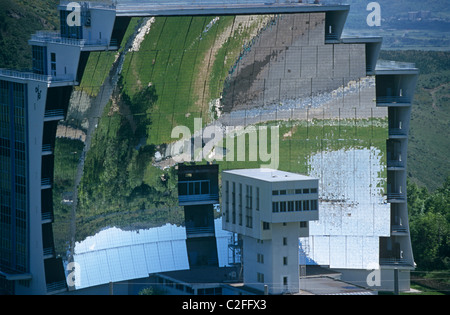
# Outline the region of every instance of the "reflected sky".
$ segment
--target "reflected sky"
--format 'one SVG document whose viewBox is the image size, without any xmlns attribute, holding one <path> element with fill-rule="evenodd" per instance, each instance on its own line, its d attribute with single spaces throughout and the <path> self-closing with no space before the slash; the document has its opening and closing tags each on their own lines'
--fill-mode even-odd
<svg viewBox="0 0 450 315">
<path fill-rule="evenodd" d="M 79 276 L 76 285 L 76 289 L 80 289 L 108 283 L 148 277 L 148 275 L 154 273 L 189 269 L 189 264 L 186 243 L 186 231 L 184 227 L 167 224 L 160 227 L 131 231 L 125 231 L 115 227 L 108 228 L 75 244 L 74 262 L 78 268 Z M 222 230 L 222 218 L 214 220 L 219 262 L 219 266 L 228 266 L 228 242 L 231 236 L 230 232 Z"/>
<path fill-rule="evenodd" d="M 330 151 L 325 151 L 311 156 L 309 160 L 310 176 L 319 178 L 319 192 L 320 204 L 318 221 L 310 222 L 310 238 L 301 238 L 301 246 L 308 255 L 308 262 L 323 265 L 328 265 L 332 268 L 366 268 L 372 263 L 378 263 L 379 243 L 379 236 L 390 236 L 390 208 L 383 196 L 384 179 L 382 174 L 385 167 L 382 153 L 378 148 L 372 148 Z"/>
</svg>

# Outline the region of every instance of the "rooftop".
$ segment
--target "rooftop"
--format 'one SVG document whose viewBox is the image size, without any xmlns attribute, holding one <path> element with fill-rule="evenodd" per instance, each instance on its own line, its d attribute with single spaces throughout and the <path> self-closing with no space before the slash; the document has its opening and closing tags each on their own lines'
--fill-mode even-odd
<svg viewBox="0 0 450 315">
<path fill-rule="evenodd" d="M 98 0 L 84 2 L 91 8 L 100 8 L 104 9 L 115 10 L 118 16 L 155 16 L 184 15 L 236 14 L 259 14 L 309 12 L 342 11 L 349 11 L 349 5 L 319 4 L 308 3 L 298 3 L 298 1 L 254 0 L 161 0 L 155 0 L 151 1 L 145 0 Z M 67 5 L 71 1 L 63 0 L 60 5 L 62 6 Z"/>
<path fill-rule="evenodd" d="M 265 168 L 259 168 L 255 169 L 244 169 L 230 170 L 224 171 L 224 173 L 233 174 L 264 181 L 273 182 L 300 181 L 307 180 L 313 180 L 317 178 L 315 178 L 299 174 L 276 170 Z"/>
<path fill-rule="evenodd" d="M 417 67 L 416 67 L 414 63 L 403 62 L 384 60 L 378 60 L 377 64 L 376 65 L 376 70 L 377 74 L 417 74 L 419 71 Z"/>
</svg>

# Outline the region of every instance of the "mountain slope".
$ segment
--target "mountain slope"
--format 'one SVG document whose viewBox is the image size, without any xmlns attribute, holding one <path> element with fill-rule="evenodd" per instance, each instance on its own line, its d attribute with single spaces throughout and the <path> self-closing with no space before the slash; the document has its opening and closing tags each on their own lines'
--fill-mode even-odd
<svg viewBox="0 0 450 315">
<path fill-rule="evenodd" d="M 58 24 L 57 4 L 60 0 L 0 0 L 0 68 L 26 69 L 31 68 L 31 50 L 28 45 L 28 41 L 33 33 L 38 30 L 51 29 L 56 29 Z"/>
</svg>

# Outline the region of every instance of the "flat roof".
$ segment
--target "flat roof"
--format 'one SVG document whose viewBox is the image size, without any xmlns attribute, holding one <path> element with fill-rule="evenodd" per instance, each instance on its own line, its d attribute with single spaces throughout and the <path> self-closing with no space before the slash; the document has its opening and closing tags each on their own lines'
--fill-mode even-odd
<svg viewBox="0 0 450 315">
<path fill-rule="evenodd" d="M 227 15 L 250 14 L 296 13 L 311 12 L 344 11 L 349 11 L 349 5 L 332 5 L 301 3 L 277 3 L 274 1 L 225 1 L 221 0 L 197 1 L 164 1 L 142 2 L 142 0 L 118 0 L 116 10 L 118 16 L 165 16 L 188 15 Z"/>
<path fill-rule="evenodd" d="M 316 180 L 316 178 L 294 173 L 277 170 L 265 168 L 258 168 L 254 169 L 245 169 L 227 170 L 223 172 L 226 173 L 264 181 L 271 182 L 278 182 L 295 181 L 312 180 Z"/>
</svg>

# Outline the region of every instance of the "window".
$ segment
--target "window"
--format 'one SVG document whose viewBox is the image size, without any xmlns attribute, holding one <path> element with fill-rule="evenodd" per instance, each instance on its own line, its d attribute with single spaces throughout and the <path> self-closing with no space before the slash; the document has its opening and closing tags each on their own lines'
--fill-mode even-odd
<svg viewBox="0 0 450 315">
<path fill-rule="evenodd" d="M 47 48 L 42 46 L 34 46 L 36 45 L 32 46 L 32 59 L 33 73 L 44 75 L 47 75 Z"/>
<path fill-rule="evenodd" d="M 263 226 L 263 230 L 269 230 L 270 228 L 270 223 L 266 222 L 262 222 Z"/>
<path fill-rule="evenodd" d="M 257 263 L 265 264 L 264 263 L 264 255 L 259 253 L 257 253 Z"/>
<path fill-rule="evenodd" d="M 310 210 L 309 205 L 309 200 L 303 200 L 303 209 L 304 211 L 308 211 Z"/>
<path fill-rule="evenodd" d="M 288 277 L 286 276 L 284 277 L 283 278 L 283 285 L 287 286 L 288 284 Z"/>
<path fill-rule="evenodd" d="M 295 192 L 295 194 L 302 194 L 302 189 L 296 189 Z"/>
<path fill-rule="evenodd" d="M 262 283 L 264 283 L 264 274 L 258 272 L 257 275 L 257 282 Z"/>
<path fill-rule="evenodd" d="M 236 186 L 234 181 L 232 184 L 232 223 L 235 224 L 236 222 L 236 190 Z"/>
<path fill-rule="evenodd" d="M 256 210 L 259 211 L 260 201 L 260 192 L 259 187 L 256 187 Z"/>
<path fill-rule="evenodd" d="M 275 213 L 279 212 L 279 203 L 277 202 L 272 202 L 272 212 Z"/>
<path fill-rule="evenodd" d="M 244 224 L 242 222 L 243 215 L 242 208 L 242 185 L 243 184 L 239 183 L 239 191 L 238 208 L 239 214 L 238 212 L 239 225 L 240 225 Z"/>
<path fill-rule="evenodd" d="M 208 195 L 210 192 L 210 183 L 208 180 L 200 181 L 180 182 L 179 185 L 179 194 L 182 195 Z"/>
<path fill-rule="evenodd" d="M 318 210 L 318 204 L 317 200 L 311 200 L 311 210 Z"/>
<path fill-rule="evenodd" d="M 280 202 L 280 212 L 286 212 L 286 202 Z"/>
<path fill-rule="evenodd" d="M 296 200 L 298 201 L 295 201 L 295 211 L 302 211 L 302 202 L 300 200 Z"/>
<path fill-rule="evenodd" d="M 286 195 L 286 190 L 280 190 L 280 195 Z"/>
<path fill-rule="evenodd" d="M 229 181 L 226 181 L 225 184 L 225 214 L 226 222 L 229 222 Z"/>
<path fill-rule="evenodd" d="M 308 226 L 308 222 L 306 221 L 301 221 L 300 224 L 300 228 L 307 228 Z"/>
<path fill-rule="evenodd" d="M 290 212 L 294 211 L 294 201 L 288 201 L 288 211 Z"/>
<path fill-rule="evenodd" d="M 252 201 L 253 197 L 252 195 L 253 189 L 252 189 L 253 187 L 249 185 L 246 185 L 246 208 L 252 209 Z"/>
<path fill-rule="evenodd" d="M 309 194 L 309 188 L 305 188 L 307 189 L 303 189 L 303 194 Z"/>
<path fill-rule="evenodd" d="M 287 246 L 287 237 L 283 237 L 283 246 Z"/>
<path fill-rule="evenodd" d="M 312 188 L 311 191 L 311 193 L 317 193 L 317 188 Z"/>
<path fill-rule="evenodd" d="M 279 195 L 279 191 L 277 190 L 273 190 L 272 193 L 272 195 Z"/>
<path fill-rule="evenodd" d="M 288 258 L 289 257 L 285 256 L 283 258 L 283 265 L 286 265 L 284 266 L 288 265 Z"/>
</svg>

